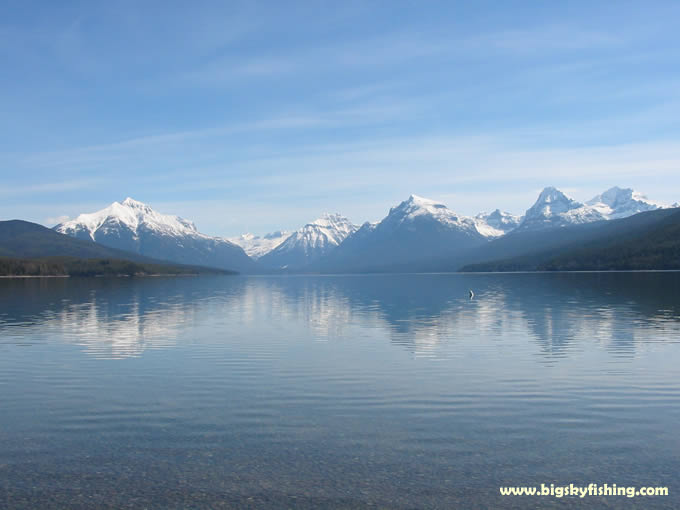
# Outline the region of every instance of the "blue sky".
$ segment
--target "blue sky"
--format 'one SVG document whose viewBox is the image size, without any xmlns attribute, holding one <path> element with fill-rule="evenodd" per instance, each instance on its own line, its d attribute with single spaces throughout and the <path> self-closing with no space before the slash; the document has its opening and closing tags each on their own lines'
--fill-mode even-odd
<svg viewBox="0 0 680 510">
<path fill-rule="evenodd" d="M 581 201 L 613 185 L 632 186 L 655 199 L 671 203 L 680 199 L 680 2 L 367 2 L 36 2 L 4 0 L 0 6 L 0 219 L 21 218 L 49 225 L 59 217 L 94 211 L 130 195 L 160 210 L 190 218 L 206 233 L 224 235 L 295 228 L 327 211 L 344 213 L 357 223 L 382 218 L 390 207 L 413 193 L 440 200 L 459 213 L 470 214 L 499 207 L 519 214 L 529 207 L 542 187 L 554 184 Z"/>
</svg>

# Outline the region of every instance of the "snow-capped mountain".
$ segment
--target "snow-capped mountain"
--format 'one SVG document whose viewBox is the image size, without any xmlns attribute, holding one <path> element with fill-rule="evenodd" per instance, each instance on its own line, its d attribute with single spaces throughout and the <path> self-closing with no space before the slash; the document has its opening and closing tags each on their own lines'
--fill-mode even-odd
<svg viewBox="0 0 680 510">
<path fill-rule="evenodd" d="M 596 209 L 576 201 L 554 187 L 546 187 L 542 191 L 534 205 L 526 211 L 524 218 L 520 224 L 515 230 L 515 232 L 553 228 L 605 220 L 605 216 Z"/>
<path fill-rule="evenodd" d="M 491 213 L 482 212 L 476 215 L 475 219 L 478 231 L 487 237 L 500 237 L 515 229 L 521 222 L 523 217 L 496 209 Z"/>
<path fill-rule="evenodd" d="M 264 265 L 275 268 L 293 268 L 302 267 L 314 261 L 331 252 L 351 234 L 355 232 L 358 227 L 345 217 L 338 214 L 324 214 L 322 217 L 308 224 L 291 234 L 274 249 L 260 257 L 259 261 Z"/>
<path fill-rule="evenodd" d="M 390 209 L 388 216 L 375 227 L 381 229 L 395 229 L 404 225 L 409 228 L 420 222 L 429 222 L 447 230 L 458 232 L 465 232 L 471 235 L 479 234 L 484 237 L 493 237 L 497 235 L 494 229 L 485 222 L 481 222 L 469 217 L 457 214 L 449 209 L 443 204 L 412 194 L 409 199 Z"/>
<path fill-rule="evenodd" d="M 153 258 L 188 264 L 199 265 L 243 271 L 252 271 L 256 265 L 246 254 L 241 247 L 221 238 L 208 236 L 199 232 L 193 223 L 177 216 L 158 213 L 145 204 L 127 197 L 122 203 L 116 202 L 96 213 L 82 214 L 74 219 L 55 226 L 54 230 L 76 238 L 92 240 L 107 246 L 137 253 Z"/>
<path fill-rule="evenodd" d="M 624 189 L 617 187 L 613 187 L 590 200 L 586 204 L 594 208 L 607 219 L 615 219 L 627 217 L 641 212 L 659 209 L 664 207 L 663 205 L 650 200 L 644 195 L 629 188 Z"/>
<path fill-rule="evenodd" d="M 476 227 L 476 222 L 471 218 L 457 214 L 449 209 L 444 204 L 412 194 L 408 199 L 402 202 L 397 206 L 390 209 L 388 216 L 379 223 L 378 227 L 392 226 L 390 228 L 395 228 L 401 225 L 410 225 L 420 220 L 433 221 L 443 227 L 450 229 L 458 229 L 471 232 L 477 232 Z"/>
<path fill-rule="evenodd" d="M 460 259 L 486 243 L 505 235 L 617 219 L 665 207 L 632 190 L 613 187 L 584 204 L 569 197 L 556 188 L 546 187 L 523 217 L 497 210 L 490 213 L 481 213 L 473 218 L 457 214 L 443 204 L 414 195 L 389 210 L 387 216 L 377 223 L 365 223 L 358 227 L 339 214 L 326 215 L 292 233 L 276 232 L 261 237 L 249 234 L 229 239 L 209 236 L 199 232 L 193 223 L 180 217 L 158 213 L 147 205 L 129 198 L 120 203 L 115 202 L 101 211 L 82 215 L 53 228 L 61 233 L 150 257 L 188 264 L 202 265 L 248 272 L 277 269 L 312 271 L 429 270 L 435 266 L 427 261 Z"/>
<path fill-rule="evenodd" d="M 194 224 L 179 217 L 157 213 L 147 205 L 128 197 L 122 203 L 116 202 L 101 210 L 94 213 L 81 214 L 76 218 L 56 226 L 53 228 L 61 233 L 80 238 L 96 241 L 95 238 L 117 233 L 123 228 L 131 233 L 131 238 L 137 238 L 140 227 L 166 235 L 179 236 L 197 234 L 196 228 Z"/>
<path fill-rule="evenodd" d="M 328 271 L 354 271 L 391 269 L 434 259 L 487 242 L 487 237 L 480 233 L 477 222 L 471 218 L 456 214 L 444 205 L 435 201 L 412 195 L 406 200 L 392 208 L 384 219 L 376 224 L 366 223 L 346 240 L 333 252 L 314 267 Z"/>
<path fill-rule="evenodd" d="M 256 259 L 273 250 L 288 238 L 292 232 L 284 231 L 277 231 L 275 232 L 266 234 L 263 236 L 259 236 L 249 233 L 243 234 L 237 237 L 228 238 L 229 241 L 242 247 L 249 256 Z"/>
</svg>

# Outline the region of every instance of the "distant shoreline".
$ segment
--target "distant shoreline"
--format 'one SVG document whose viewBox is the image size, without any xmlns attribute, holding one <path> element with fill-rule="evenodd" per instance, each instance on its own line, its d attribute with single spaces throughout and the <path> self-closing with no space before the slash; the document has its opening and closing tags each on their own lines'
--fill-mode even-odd
<svg viewBox="0 0 680 510">
<path fill-rule="evenodd" d="M 0 279 L 20 279 L 41 278 L 70 278 L 70 275 L 0 275 Z"/>
<path fill-rule="evenodd" d="M 46 278 L 124 278 L 136 278 L 159 277 L 196 277 L 202 275 L 198 274 L 187 273 L 185 274 L 151 274 L 129 275 L 101 275 L 83 276 L 61 275 L 0 275 L 0 279 L 23 279 Z"/>
<path fill-rule="evenodd" d="M 568 270 L 563 269 L 559 270 L 511 270 L 505 271 L 499 270 L 495 271 L 491 270 L 464 270 L 452 272 L 458 274 L 526 274 L 575 273 L 634 273 L 657 272 L 668 272 L 666 273 L 680 272 L 680 269 L 612 269 L 590 270 L 585 269 L 573 270 Z M 420 273 L 423 274 L 436 274 L 438 273 Z M 439 274 L 445 274 L 447 273 L 441 272 Z"/>
<path fill-rule="evenodd" d="M 511 275 L 538 274 L 565 274 L 594 273 L 601 274 L 624 273 L 679 273 L 680 269 L 647 269 L 643 270 L 574 270 L 544 271 L 466 271 L 436 272 L 370 273 L 306 273 L 270 274 L 227 275 L 231 276 L 264 277 L 322 277 L 326 276 L 333 277 L 389 276 L 412 275 Z M 0 279 L 24 279 L 57 278 L 93 279 L 112 278 L 150 278 L 173 277 L 200 277 L 210 273 L 199 274 L 201 273 L 165 274 L 160 274 L 116 275 L 91 275 L 87 276 L 81 275 L 0 275 Z"/>
</svg>

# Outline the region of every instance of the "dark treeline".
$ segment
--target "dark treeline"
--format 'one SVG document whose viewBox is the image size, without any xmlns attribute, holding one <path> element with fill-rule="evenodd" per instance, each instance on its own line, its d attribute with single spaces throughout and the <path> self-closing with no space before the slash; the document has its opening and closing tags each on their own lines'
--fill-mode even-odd
<svg viewBox="0 0 680 510">
<path fill-rule="evenodd" d="M 667 225 L 654 231 L 643 237 L 625 240 L 605 246 L 585 247 L 559 256 L 544 264 L 538 266 L 538 270 L 680 270 L 680 224 Z"/>
<path fill-rule="evenodd" d="M 190 266 L 170 265 L 132 262 L 127 260 L 111 259 L 83 259 L 68 257 L 51 257 L 32 259 L 25 259 L 0 257 L 0 276 L 68 276 L 81 277 L 104 276 L 139 276 L 159 274 L 164 275 L 197 274 L 206 272 L 215 273 L 227 273 L 222 271 Z"/>
<path fill-rule="evenodd" d="M 567 244 L 556 250 L 536 252 L 517 257 L 495 260 L 463 267 L 463 271 L 551 271 L 660 270 L 680 270 L 680 211 L 671 210 L 658 221 L 650 224 L 643 224 L 637 227 L 615 232 L 615 235 L 606 235 L 601 239 Z M 639 219 L 618 220 L 621 225 L 627 225 Z M 649 212 L 637 216 L 642 217 Z"/>
<path fill-rule="evenodd" d="M 4 257 L 0 259 L 0 275 L 5 276 L 50 276 L 67 275 L 64 263 L 47 259 L 22 259 L 6 258 Z"/>
</svg>

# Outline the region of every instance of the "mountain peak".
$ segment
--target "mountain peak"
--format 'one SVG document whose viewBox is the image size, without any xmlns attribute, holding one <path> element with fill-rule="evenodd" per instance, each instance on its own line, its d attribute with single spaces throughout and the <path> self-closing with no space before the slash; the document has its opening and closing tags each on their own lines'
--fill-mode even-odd
<svg viewBox="0 0 680 510">
<path fill-rule="evenodd" d="M 478 214 L 474 218 L 476 222 L 478 231 L 486 237 L 499 237 L 515 229 L 521 223 L 522 217 L 506 212 L 504 212 L 499 209 L 496 209 L 490 213 L 483 212 Z"/>
<path fill-rule="evenodd" d="M 53 227 L 57 232 L 81 239 L 88 239 L 104 245 L 163 260 L 168 260 L 179 263 L 248 271 L 253 268 L 254 263 L 241 248 L 227 240 L 200 233 L 193 223 L 178 216 L 159 213 L 146 204 L 128 197 L 121 203 L 115 202 L 97 212 L 81 214 L 76 218 Z"/>
<path fill-rule="evenodd" d="M 568 225 L 585 223 L 606 219 L 599 211 L 592 207 L 583 204 L 569 197 L 557 188 L 550 186 L 542 190 L 533 206 L 527 210 L 518 230 L 531 230 L 566 226 Z"/>
<path fill-rule="evenodd" d="M 663 205 L 650 200 L 643 194 L 635 191 L 631 188 L 622 188 L 615 186 L 592 198 L 587 204 L 597 210 L 608 219 L 613 219 L 626 217 L 641 212 L 663 208 Z"/>
<path fill-rule="evenodd" d="M 618 202 L 632 199 L 635 192 L 630 188 L 625 188 L 625 189 L 615 186 L 594 197 L 586 203 L 590 205 L 601 203 L 609 206 L 613 206 Z"/>
<path fill-rule="evenodd" d="M 379 228 L 392 230 L 399 229 L 402 224 L 409 225 L 415 222 L 429 222 L 437 228 L 443 228 L 449 230 L 457 230 L 461 232 L 466 232 L 473 236 L 487 236 L 486 232 L 481 231 L 477 227 L 478 222 L 472 218 L 460 215 L 451 210 L 445 205 L 439 202 L 412 194 L 408 199 L 391 208 L 387 216 L 380 223 Z"/>
<path fill-rule="evenodd" d="M 542 203 L 565 202 L 574 202 L 573 200 L 560 190 L 552 186 L 548 186 L 543 189 L 540 193 L 538 198 L 535 204 Z"/>
<path fill-rule="evenodd" d="M 540 193 L 535 203 L 531 208 L 543 209 L 547 209 L 548 212 L 557 213 L 562 213 L 583 206 L 581 203 L 576 201 L 557 188 L 550 186 L 544 188 Z"/>
<path fill-rule="evenodd" d="M 149 206 L 130 197 L 127 197 L 126 199 L 121 202 L 121 204 L 129 207 L 140 208 L 149 208 Z"/>
<path fill-rule="evenodd" d="M 323 213 L 322 215 L 311 223 L 311 225 L 315 225 L 323 227 L 327 227 L 335 225 L 346 224 L 351 224 L 350 220 L 346 217 L 338 213 Z"/>
<path fill-rule="evenodd" d="M 401 217 L 412 217 L 424 214 L 439 215 L 445 211 L 451 214 L 455 214 L 443 204 L 430 199 L 411 194 L 408 199 L 403 201 L 396 206 L 391 208 L 388 215 L 398 215 Z"/>
<path fill-rule="evenodd" d="M 421 207 L 433 207 L 431 206 L 440 207 L 447 207 L 443 204 L 435 201 L 431 199 L 426 198 L 413 194 L 411 194 L 408 199 L 401 204 L 409 204 Z"/>
<path fill-rule="evenodd" d="M 422 197 L 418 195 L 412 194 L 410 194 L 408 200 L 409 202 L 418 203 L 431 203 L 434 201 L 433 200 Z"/>
<path fill-rule="evenodd" d="M 264 264 L 273 267 L 281 268 L 302 267 L 308 263 L 319 258 L 334 249 L 359 228 L 346 217 L 338 213 L 323 213 L 321 217 L 306 225 L 289 235 L 271 250 L 263 254 L 260 259 Z"/>
<path fill-rule="evenodd" d="M 141 228 L 176 237 L 186 236 L 199 237 L 210 237 L 199 233 L 193 223 L 177 216 L 158 213 L 148 205 L 128 197 L 122 203 L 116 202 L 97 212 L 81 214 L 76 218 L 56 226 L 55 229 L 60 232 L 71 235 L 75 232 L 87 232 L 91 240 L 95 240 L 98 233 L 118 231 L 121 227 L 127 229 L 134 237 L 138 236 Z"/>
</svg>

